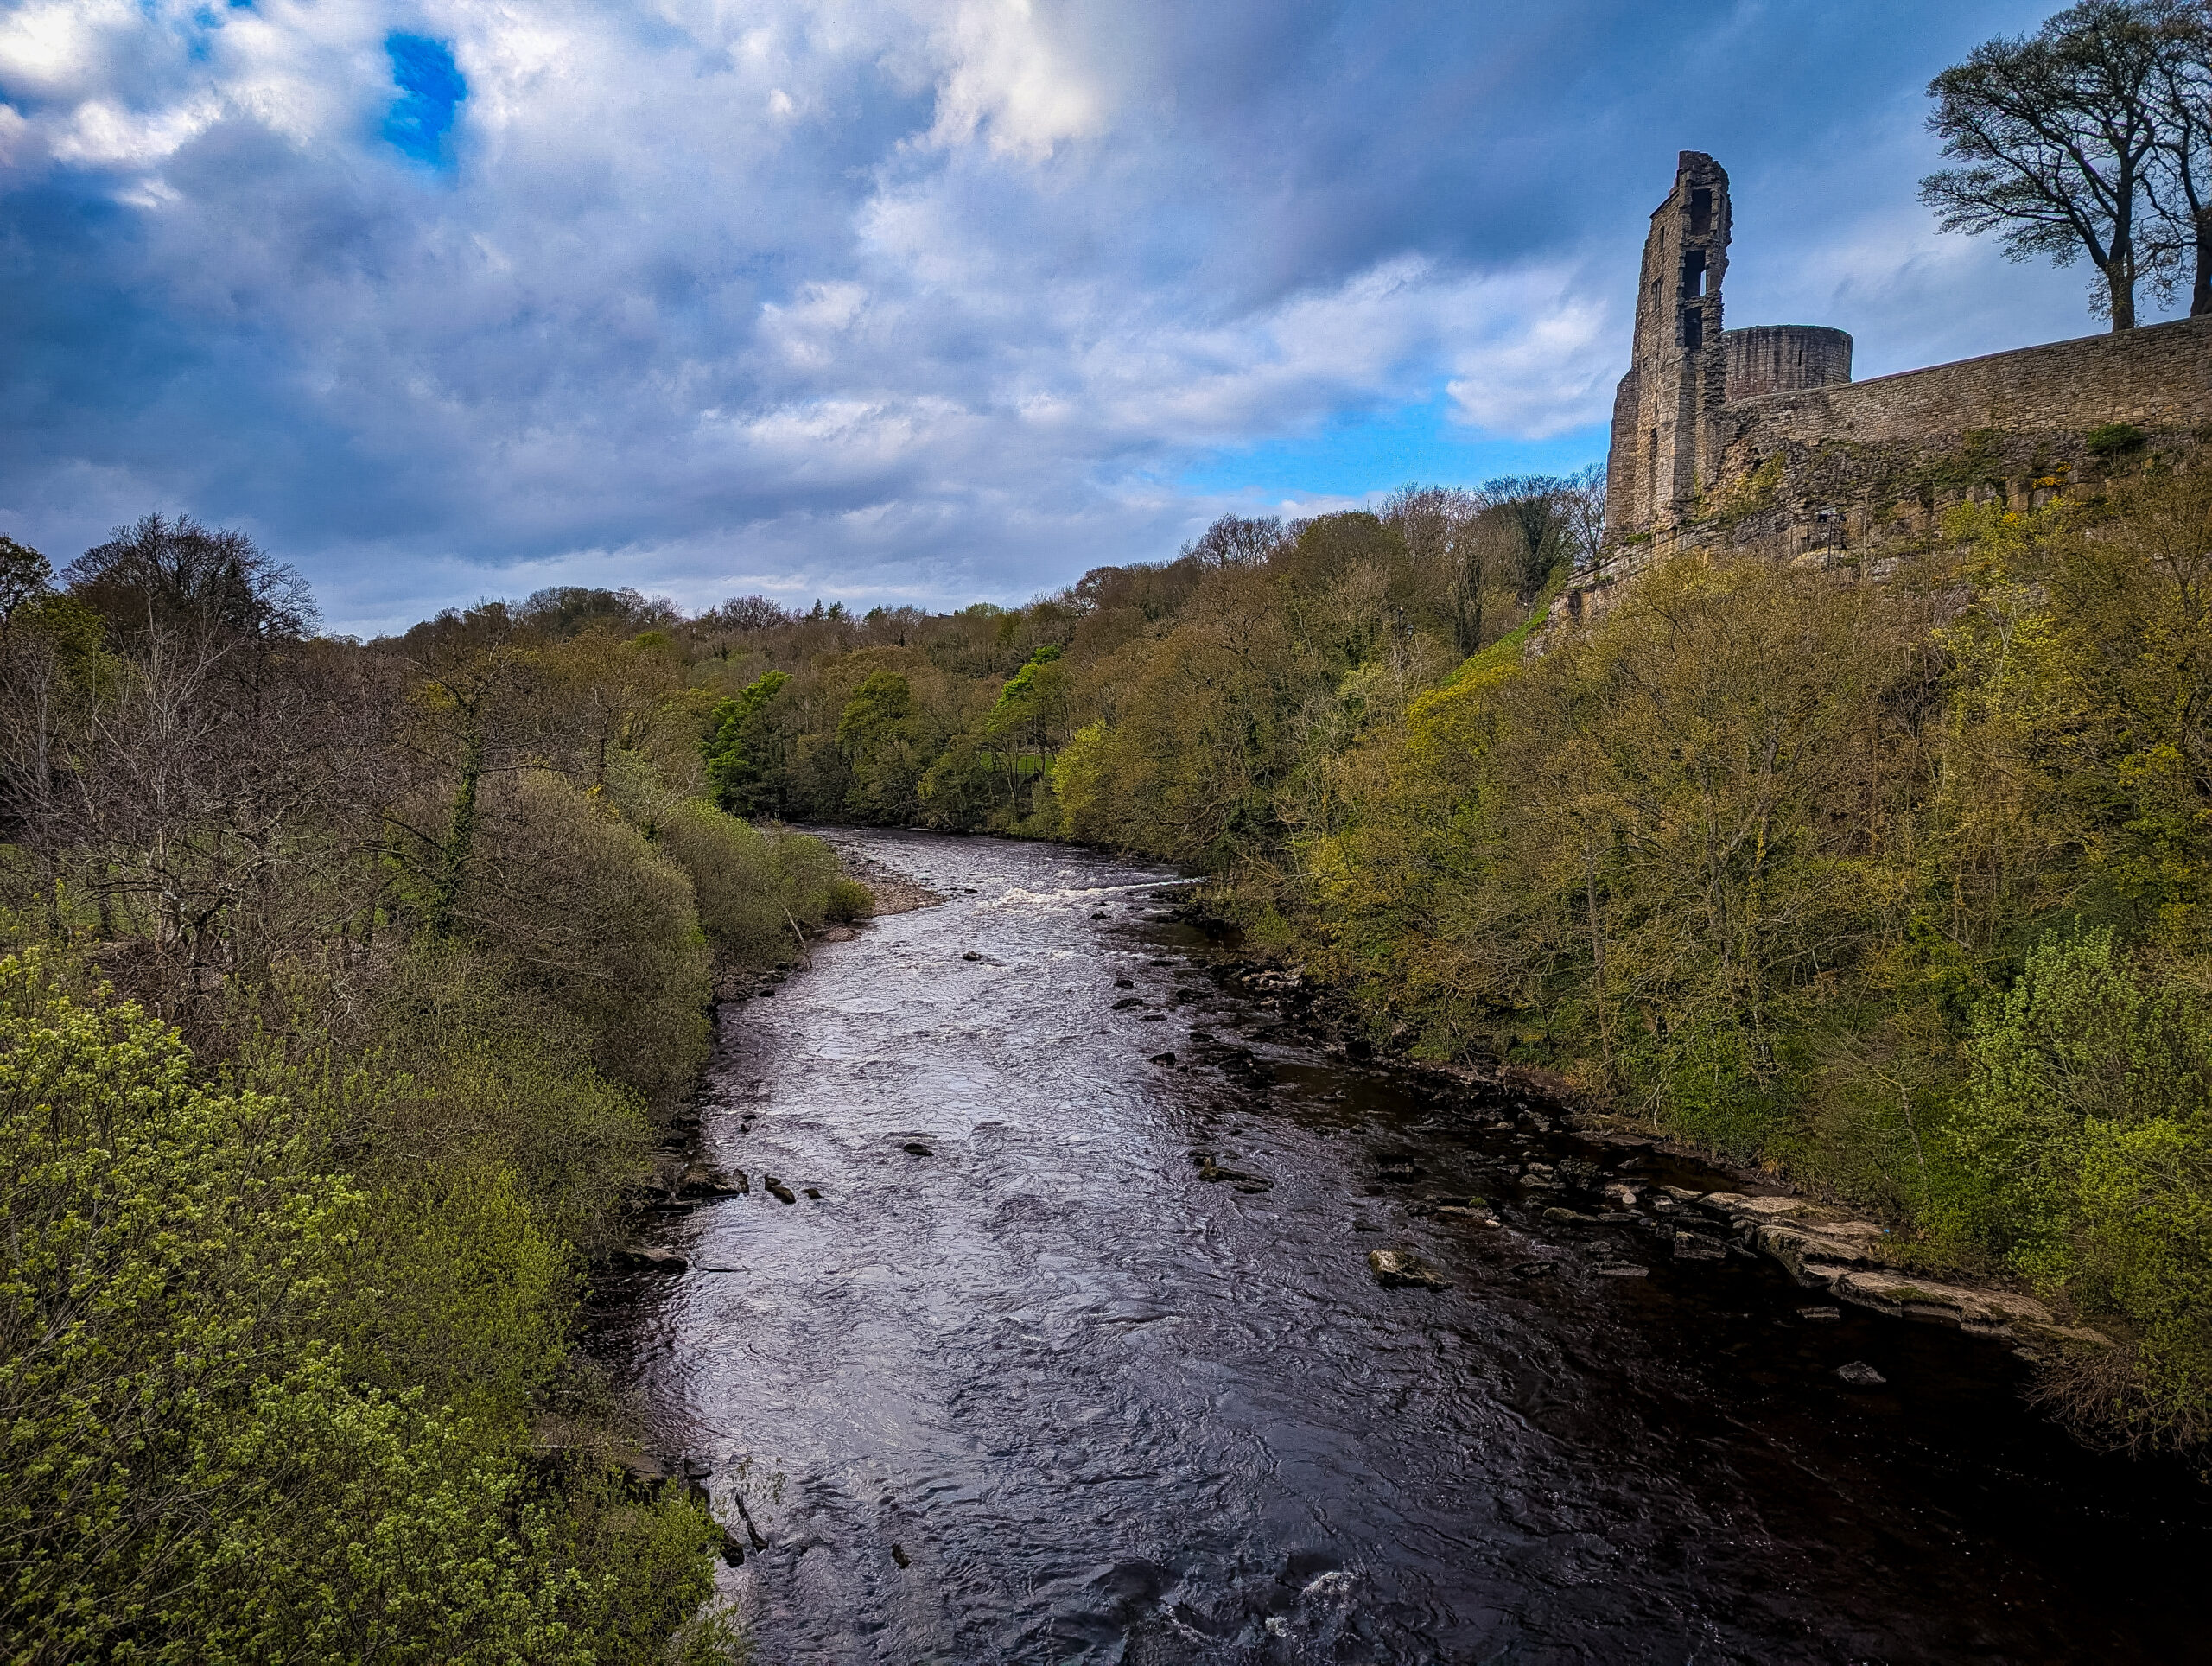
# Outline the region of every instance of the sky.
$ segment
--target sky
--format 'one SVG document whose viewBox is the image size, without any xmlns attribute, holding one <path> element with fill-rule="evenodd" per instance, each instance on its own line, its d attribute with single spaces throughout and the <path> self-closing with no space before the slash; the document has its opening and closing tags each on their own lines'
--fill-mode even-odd
<svg viewBox="0 0 2212 1666">
<path fill-rule="evenodd" d="M 1639 247 L 1682 148 L 1711 151 L 1732 176 L 1727 323 L 1829 323 L 1853 333 L 1860 377 L 2095 331 L 2086 270 L 2008 264 L 1988 241 L 1938 233 L 1915 188 L 1941 158 L 1922 127 L 1928 79 L 1990 35 L 2032 29 L 2045 9 L 1990 0 L 0 0 L 0 529 L 62 563 L 150 510 L 238 527 L 311 579 L 332 629 L 372 635 L 449 607 L 556 584 L 632 585 L 697 610 L 733 595 L 927 607 L 1021 601 L 1104 563 L 1166 558 L 1220 512 L 1300 515 L 1360 506 L 1409 482 L 1460 484 L 1601 461 L 1612 385 L 1625 366 Z"/>
</svg>

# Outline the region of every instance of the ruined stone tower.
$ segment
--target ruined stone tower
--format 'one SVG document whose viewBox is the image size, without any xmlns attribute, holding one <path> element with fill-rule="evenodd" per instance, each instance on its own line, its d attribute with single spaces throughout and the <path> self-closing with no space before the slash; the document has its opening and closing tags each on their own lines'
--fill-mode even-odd
<svg viewBox="0 0 2212 1666">
<path fill-rule="evenodd" d="M 1891 558 L 1934 544 L 1948 506 L 1969 498 L 2030 510 L 2060 496 L 2096 496 L 2115 478 L 2159 457 L 2169 467 L 2199 467 L 2212 452 L 2212 315 L 2187 318 L 1853 382 L 1853 338 L 1840 330 L 1796 324 L 1723 331 L 1721 289 L 1732 233 L 1728 175 L 1708 155 L 1681 151 L 1672 191 L 1652 215 L 1639 277 L 1631 364 L 1618 386 L 1611 425 L 1606 529 L 1597 564 L 1565 593 L 1565 616 L 1581 620 L 1653 562 L 1685 550 L 1745 552 L 1878 574 Z"/>
<path fill-rule="evenodd" d="M 1707 154 L 1680 152 L 1674 188 L 1653 214 L 1644 250 L 1635 319 L 1631 366 L 1618 385 L 1612 422 L 1607 514 L 1609 527 L 1645 530 L 1672 520 L 1675 506 L 1689 499 L 1717 477 L 1719 456 L 1717 416 L 1727 396 L 1727 367 L 1722 340 L 1722 285 L 1731 237 L 1727 174 Z"/>
<path fill-rule="evenodd" d="M 1723 331 L 1721 292 L 1732 232 L 1728 177 L 1711 156 L 1681 151 L 1673 189 L 1652 216 L 1640 275 L 1630 368 L 1618 386 L 1611 437 L 1606 548 L 1659 539 L 1694 519 L 1729 469 L 1727 408 L 1763 397 L 1834 386 L 1851 382 L 1853 341 L 1847 333 L 1823 327 L 1783 325 Z"/>
</svg>

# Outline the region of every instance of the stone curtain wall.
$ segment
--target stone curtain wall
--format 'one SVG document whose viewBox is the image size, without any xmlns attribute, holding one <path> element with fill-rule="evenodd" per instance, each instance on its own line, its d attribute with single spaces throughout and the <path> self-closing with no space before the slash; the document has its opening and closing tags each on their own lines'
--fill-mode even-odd
<svg viewBox="0 0 2212 1666">
<path fill-rule="evenodd" d="M 2129 423 L 2148 431 L 2190 429 L 2212 423 L 2212 317 L 2199 317 L 2014 351 L 1849 384 L 1760 397 L 1729 405 L 1723 412 L 1728 463 L 1723 477 L 1748 470 L 1786 441 L 1874 443 L 1955 438 L 1967 430 L 2081 431 L 2105 424 Z"/>
<path fill-rule="evenodd" d="M 1651 560 L 1676 551 L 1731 550 L 1786 559 L 1872 566 L 1937 539 L 1943 511 L 1967 497 L 2029 508 L 2058 494 L 2098 493 L 2110 475 L 2157 453 L 2177 460 L 2212 442 L 2212 316 L 2185 320 L 2023 349 L 1853 383 L 1850 335 L 1820 326 L 1770 326 L 1723 332 L 1721 298 L 1732 219 L 1726 174 L 1709 155 L 1681 151 L 1672 191 L 1654 213 L 1641 267 L 1631 363 L 1618 390 L 1613 415 L 1605 536 L 1597 565 L 1567 592 L 1564 616 L 1579 619 Z"/>
</svg>

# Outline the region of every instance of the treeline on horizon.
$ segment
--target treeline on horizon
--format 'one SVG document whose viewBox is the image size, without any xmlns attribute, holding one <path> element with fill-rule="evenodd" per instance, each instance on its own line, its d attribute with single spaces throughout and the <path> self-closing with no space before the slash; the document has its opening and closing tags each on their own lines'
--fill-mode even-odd
<svg viewBox="0 0 2212 1666">
<path fill-rule="evenodd" d="M 37 551 L 0 539 L 0 1625 L 11 1661 L 645 1662 L 735 1659 L 743 1638 L 705 1603 L 724 1537 L 702 1505 L 640 1459 L 638 1416 L 576 1348 L 575 1313 L 593 1263 L 613 1246 L 707 1054 L 712 980 L 794 955 L 801 933 L 868 906 L 819 841 L 753 826 L 712 803 L 699 742 L 711 696 L 680 694 L 666 644 L 550 620 L 492 632 L 438 620 L 398 641 L 365 645 L 316 635 L 313 601 L 296 574 L 237 534 L 150 516 L 55 575 Z"/>
<path fill-rule="evenodd" d="M 1077 840 L 1195 866 L 1255 946 L 1346 990 L 1381 1043 L 1432 1060 L 1502 1061 L 1556 1071 L 1592 1102 L 1881 1215 L 1904 1264 L 2017 1279 L 2114 1341 L 2046 1364 L 2049 1402 L 2091 1439 L 2203 1453 L 2212 1397 L 2212 472 L 2203 457 L 2138 452 L 2107 493 L 2022 514 L 1971 502 L 1883 577 L 1713 556 L 1648 572 L 1588 623 L 1548 620 L 1549 601 L 1598 544 L 1602 482 L 1589 477 L 1402 492 L 1378 510 L 1290 524 L 1226 518 L 1171 562 L 1106 569 L 1020 609 L 791 613 L 755 596 L 683 621 L 664 609 L 637 640 L 666 641 L 688 690 L 715 693 L 702 742 L 711 789 L 731 811 Z"/>
</svg>

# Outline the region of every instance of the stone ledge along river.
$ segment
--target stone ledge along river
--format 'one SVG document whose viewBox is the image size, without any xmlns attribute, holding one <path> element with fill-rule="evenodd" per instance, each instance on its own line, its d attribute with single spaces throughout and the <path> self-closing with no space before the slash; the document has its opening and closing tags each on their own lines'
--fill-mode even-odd
<svg viewBox="0 0 2212 1666">
<path fill-rule="evenodd" d="M 2079 1450 L 2021 1403 L 2026 1369 L 1999 1342 L 1859 1312 L 1802 1318 L 1821 1298 L 1758 1260 L 1678 1261 L 1641 1224 L 1552 1223 L 1502 1179 L 1507 1163 L 1582 1156 L 1617 1166 L 1634 1154 L 1516 1131 L 1502 1102 L 1327 1053 L 1217 967 L 1220 951 L 1166 913 L 1163 870 L 1051 846 L 897 833 L 836 833 L 835 839 L 947 894 L 944 905 L 876 920 L 852 942 L 820 944 L 772 996 L 724 1005 L 700 1137 L 710 1160 L 751 1176 L 752 1191 L 668 1218 L 664 1242 L 690 1261 L 682 1275 L 618 1275 L 599 1294 L 593 1345 L 651 1407 L 658 1440 L 690 1459 L 747 1556 L 721 1582 L 753 1630 L 761 1666 L 836 1662 L 2093 1662 L 2212 1660 L 2212 1506 L 2185 1474 Z M 1367 1252 L 1411 1248 L 1452 1281 L 1449 1290 L 1382 1288 Z M 1494 1199 L 1500 1226 L 1436 1202 Z M 1856 1388 L 1834 1373 L 1856 1361 L 1887 1381 Z"/>
</svg>

